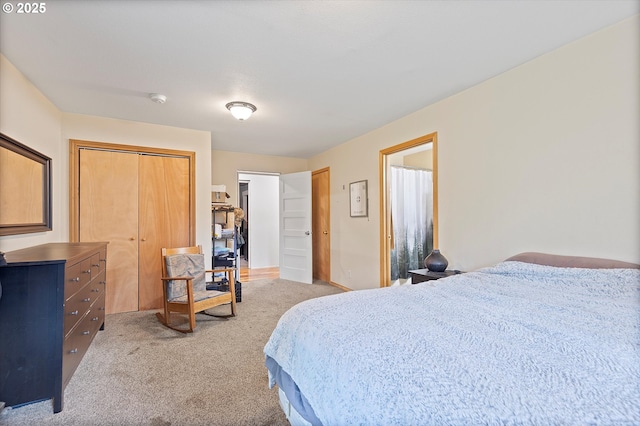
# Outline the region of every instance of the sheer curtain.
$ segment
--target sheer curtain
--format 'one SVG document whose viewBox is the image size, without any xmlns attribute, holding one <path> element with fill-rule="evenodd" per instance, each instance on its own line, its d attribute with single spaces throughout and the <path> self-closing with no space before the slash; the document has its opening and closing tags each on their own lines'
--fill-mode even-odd
<svg viewBox="0 0 640 426">
<path fill-rule="evenodd" d="M 433 247 L 433 189 L 432 172 L 427 170 L 398 166 L 391 166 L 390 180 L 391 190 L 391 215 L 393 234 L 393 241 L 391 253 L 391 280 L 404 279 L 408 278 L 408 270 L 424 269 L 424 259 L 431 251 Z"/>
</svg>

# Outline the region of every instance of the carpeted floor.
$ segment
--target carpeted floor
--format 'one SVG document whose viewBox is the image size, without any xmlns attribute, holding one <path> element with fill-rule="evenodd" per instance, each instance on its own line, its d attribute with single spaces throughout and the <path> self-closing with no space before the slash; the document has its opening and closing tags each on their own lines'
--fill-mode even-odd
<svg viewBox="0 0 640 426">
<path fill-rule="evenodd" d="M 105 330 L 98 334 L 65 390 L 64 410 L 53 415 L 51 400 L 14 408 L 5 408 L 0 415 L 0 425 L 150 425 L 154 426 L 183 425 L 288 425 L 278 403 L 277 389 L 269 389 L 262 350 L 281 315 L 294 304 L 311 298 L 343 292 L 321 281 L 310 285 L 276 279 L 244 283 L 237 317 L 226 320 L 198 314 L 195 333 L 185 335 L 161 326 L 153 311 L 107 315 Z M 221 306 L 215 312 L 229 311 L 229 306 Z"/>
</svg>

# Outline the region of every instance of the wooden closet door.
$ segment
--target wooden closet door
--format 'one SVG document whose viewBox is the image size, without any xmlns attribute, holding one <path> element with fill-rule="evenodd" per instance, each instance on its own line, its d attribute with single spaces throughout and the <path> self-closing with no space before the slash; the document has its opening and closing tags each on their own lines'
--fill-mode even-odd
<svg viewBox="0 0 640 426">
<path fill-rule="evenodd" d="M 161 248 L 190 246 L 190 180 L 189 159 L 180 157 L 140 155 L 139 170 L 139 224 L 140 228 L 139 265 L 139 310 L 158 309 L 162 307 L 161 265 Z"/>
<path fill-rule="evenodd" d="M 326 282 L 330 282 L 330 183 L 330 170 L 327 168 L 312 172 L 312 233 L 313 255 L 313 278 L 321 280 Z"/>
<path fill-rule="evenodd" d="M 108 241 L 106 280 L 106 314 L 138 310 L 138 155 L 129 153 L 84 149 L 80 149 L 79 228 L 79 241 L 96 242 Z"/>
</svg>

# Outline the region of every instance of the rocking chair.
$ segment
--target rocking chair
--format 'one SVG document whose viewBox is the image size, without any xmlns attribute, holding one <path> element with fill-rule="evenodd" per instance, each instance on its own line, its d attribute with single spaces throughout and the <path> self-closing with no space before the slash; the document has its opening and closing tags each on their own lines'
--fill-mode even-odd
<svg viewBox="0 0 640 426">
<path fill-rule="evenodd" d="M 173 248 L 161 248 L 162 262 L 162 275 L 164 314 L 158 312 L 156 315 L 162 324 L 177 331 L 185 333 L 193 332 L 196 326 L 195 313 L 202 313 L 212 316 L 226 318 L 236 316 L 236 301 L 234 281 L 234 268 L 229 268 L 210 270 L 205 270 L 204 257 L 201 246 Z M 206 273 L 216 273 L 218 272 L 227 272 L 229 279 L 229 291 L 206 290 Z M 188 315 L 189 329 L 179 328 L 172 321 L 171 316 L 172 312 Z M 207 313 L 206 310 L 225 304 L 230 304 L 231 315 L 219 315 Z"/>
</svg>

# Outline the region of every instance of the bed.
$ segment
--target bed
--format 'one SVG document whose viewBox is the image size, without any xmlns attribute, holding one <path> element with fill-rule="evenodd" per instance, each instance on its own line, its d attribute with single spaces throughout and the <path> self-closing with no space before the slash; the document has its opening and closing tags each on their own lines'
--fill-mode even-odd
<svg viewBox="0 0 640 426">
<path fill-rule="evenodd" d="M 378 425 L 561 424 L 640 425 L 640 265 L 602 259 L 523 253 L 487 268 L 419 284 L 350 292 L 305 301 L 291 308 L 280 319 L 264 349 L 270 387 L 277 385 L 282 409 L 293 425 Z"/>
</svg>

